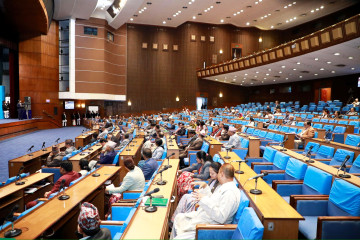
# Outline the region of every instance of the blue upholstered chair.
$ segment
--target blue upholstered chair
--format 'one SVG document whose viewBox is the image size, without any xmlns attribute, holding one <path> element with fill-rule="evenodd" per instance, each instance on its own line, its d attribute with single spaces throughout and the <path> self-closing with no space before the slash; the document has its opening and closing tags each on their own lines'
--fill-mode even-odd
<svg viewBox="0 0 360 240">
<path fill-rule="evenodd" d="M 273 187 L 278 193 L 280 195 L 287 201 L 289 201 L 289 195 L 314 195 L 329 194 L 331 186 L 332 180 L 332 175 L 312 166 L 309 166 L 306 171 L 303 181 L 299 180 L 290 181 L 276 180 L 273 181 Z"/>
<path fill-rule="evenodd" d="M 274 170 L 285 170 L 287 163 L 290 157 L 290 156 L 279 151 L 277 151 L 273 160 L 273 162 L 253 162 L 251 166 L 256 173 L 260 173 L 261 171 Z"/>
<path fill-rule="evenodd" d="M 266 170 L 267 173 L 268 171 L 268 175 L 263 178 L 268 184 L 271 184 L 273 180 L 303 180 L 307 169 L 307 164 L 303 162 L 293 158 L 290 158 L 287 163 L 285 170 Z"/>
<path fill-rule="evenodd" d="M 136 208 L 132 208 L 129 213 L 124 222 L 123 223 L 118 221 L 101 221 L 100 228 L 107 228 L 109 229 L 111 233 L 112 239 L 120 239 L 120 238 L 122 234 L 125 230 L 133 216 L 136 210 Z"/>
<path fill-rule="evenodd" d="M 335 150 L 334 148 L 329 146 L 323 145 L 321 145 L 318 150 L 313 157 L 316 159 L 331 159 L 333 157 Z"/>
<path fill-rule="evenodd" d="M 320 148 L 320 144 L 318 143 L 312 142 L 308 142 L 307 145 L 306 145 L 304 150 L 300 150 L 300 151 L 297 149 L 292 150 L 294 151 L 301 154 L 307 154 L 307 153 L 312 145 L 313 147 L 311 151 L 311 153 L 317 153 L 318 149 Z"/>
<path fill-rule="evenodd" d="M 198 240 L 203 239 L 211 240 L 212 239 L 253 239 L 255 240 L 262 239 L 264 230 L 264 227 L 253 209 L 254 208 L 246 207 L 243 211 L 239 221 L 238 225 L 233 224 L 216 226 L 217 225 L 209 225 L 211 226 L 199 224 L 196 228 L 196 235 Z"/>
<path fill-rule="evenodd" d="M 295 196 L 291 198 L 292 205 L 305 219 L 305 221 L 299 221 L 299 231 L 308 239 L 358 239 L 360 236 L 360 188 L 348 182 L 341 179 L 335 179 L 330 192 L 328 196 L 319 196 L 307 197 Z"/>
<path fill-rule="evenodd" d="M 60 172 L 60 168 L 58 167 L 42 167 L 41 172 L 44 173 L 53 173 L 54 175 L 54 182 L 56 182 L 61 176 Z"/>
<path fill-rule="evenodd" d="M 344 143 L 344 134 L 346 130 L 346 127 L 342 126 L 337 126 L 334 128 L 333 135 L 333 141 L 335 142 Z"/>
<path fill-rule="evenodd" d="M 317 161 L 320 161 L 326 164 L 338 166 L 339 165 L 343 162 L 346 156 L 349 155 L 350 157 L 351 158 L 347 161 L 347 165 L 351 165 L 353 161 L 354 157 L 354 152 L 343 149 L 337 149 L 334 155 L 331 159 L 317 159 Z"/>
<path fill-rule="evenodd" d="M 348 145 L 358 147 L 360 144 L 360 136 L 351 134 L 348 134 L 345 140 L 345 144 Z"/>
<path fill-rule="evenodd" d="M 349 173 L 356 175 L 360 177 L 360 153 L 354 161 L 352 165 L 349 170 Z"/>
<path fill-rule="evenodd" d="M 249 144 L 249 140 L 245 138 L 241 138 L 241 147 L 239 148 L 235 148 L 231 150 L 236 153 L 241 159 L 245 159 L 246 156 L 248 152 Z"/>
<path fill-rule="evenodd" d="M 209 149 L 209 143 L 205 141 L 203 141 L 203 144 L 200 150 L 189 150 L 188 153 L 188 157 L 183 159 L 185 160 L 184 161 L 185 165 L 189 165 L 189 166 L 195 163 L 196 163 L 196 153 L 199 151 L 203 151 L 207 153 Z"/>
</svg>

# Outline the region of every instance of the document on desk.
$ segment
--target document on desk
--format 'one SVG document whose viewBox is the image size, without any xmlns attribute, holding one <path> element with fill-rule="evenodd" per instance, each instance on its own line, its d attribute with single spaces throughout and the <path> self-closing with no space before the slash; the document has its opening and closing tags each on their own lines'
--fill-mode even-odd
<svg viewBox="0 0 360 240">
<path fill-rule="evenodd" d="M 26 188 L 24 192 L 26 194 L 31 194 L 37 191 L 39 189 L 35 187 L 31 187 L 33 188 Z"/>
</svg>

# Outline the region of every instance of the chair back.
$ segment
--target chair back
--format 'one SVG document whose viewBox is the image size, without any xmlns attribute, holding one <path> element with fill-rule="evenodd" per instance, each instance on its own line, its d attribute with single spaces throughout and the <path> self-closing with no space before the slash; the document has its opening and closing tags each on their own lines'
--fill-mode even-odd
<svg viewBox="0 0 360 240">
<path fill-rule="evenodd" d="M 242 215 L 239 221 L 238 225 L 233 234 L 232 239 L 250 239 L 255 240 L 262 239 L 263 237 L 264 227 L 255 212 L 253 208 L 248 207 L 243 210 L 243 211 Z"/>
<path fill-rule="evenodd" d="M 332 175 L 312 166 L 309 166 L 305 174 L 303 185 L 303 193 L 301 194 L 311 194 L 309 195 L 316 194 L 323 194 L 327 195 L 331 192 L 330 191 L 332 180 Z"/>
<path fill-rule="evenodd" d="M 290 156 L 286 154 L 279 151 L 277 152 L 276 153 L 274 158 L 274 162 L 273 163 L 276 168 L 283 170 L 285 169 L 287 164 L 290 157 Z"/>
<path fill-rule="evenodd" d="M 321 145 L 319 149 L 316 154 L 315 158 L 320 159 L 331 159 L 333 157 L 335 149 L 332 147 L 324 145 Z"/>
<path fill-rule="evenodd" d="M 360 136 L 351 134 L 348 134 L 345 141 L 345 144 L 357 147 L 359 147 L 360 143 Z"/>
<path fill-rule="evenodd" d="M 339 165 L 343 162 L 347 155 L 351 156 L 350 157 L 346 164 L 349 165 L 351 165 L 353 161 L 354 157 L 354 152 L 343 149 L 337 149 L 334 156 L 331 160 L 329 164 L 330 165 Z"/>
<path fill-rule="evenodd" d="M 360 173 L 360 153 L 357 158 L 354 160 L 353 164 L 350 169 L 349 172 L 350 173 Z"/>
<path fill-rule="evenodd" d="M 360 216 L 360 188 L 348 182 L 338 178 L 334 180 L 333 185 L 331 189 L 329 197 L 328 212 L 328 216 Z M 332 206 L 333 203 L 336 207 Z"/>
<path fill-rule="evenodd" d="M 303 180 L 308 166 L 307 165 L 307 164 L 303 162 L 293 158 L 290 158 L 287 163 L 285 170 L 285 179 L 283 180 L 291 180 L 295 179 L 299 180 Z"/>
<path fill-rule="evenodd" d="M 312 150 L 311 151 L 312 153 L 316 153 L 318 150 L 320 146 L 320 144 L 318 143 L 312 142 L 308 142 L 308 143 L 305 148 L 304 151 L 304 152 L 308 152 L 311 146 L 313 146 Z"/>
<path fill-rule="evenodd" d="M 249 146 L 249 140 L 247 139 L 242 139 L 241 144 L 241 148 L 248 148 Z"/>
<path fill-rule="evenodd" d="M 208 143 L 205 141 L 203 141 L 203 144 L 201 148 L 201 151 L 203 151 L 207 153 L 209 148 L 209 143 Z"/>
<path fill-rule="evenodd" d="M 267 146 L 265 149 L 263 156 L 264 160 L 268 161 L 269 162 L 273 162 L 274 160 L 275 155 L 277 151 L 277 150 L 271 147 Z"/>
<path fill-rule="evenodd" d="M 244 191 L 241 190 L 240 195 L 241 195 L 240 204 L 239 202 L 239 207 L 233 219 L 232 224 L 238 224 L 240 218 L 242 214 L 244 209 L 249 206 L 249 202 L 250 202 L 248 198 L 244 192 Z"/>
<path fill-rule="evenodd" d="M 346 127 L 342 126 L 336 126 L 333 132 L 334 133 L 344 133 L 346 129 Z"/>
</svg>

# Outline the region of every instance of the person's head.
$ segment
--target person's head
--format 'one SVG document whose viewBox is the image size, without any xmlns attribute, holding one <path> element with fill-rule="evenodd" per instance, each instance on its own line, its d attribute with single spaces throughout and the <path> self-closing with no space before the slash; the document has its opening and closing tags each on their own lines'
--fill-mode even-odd
<svg viewBox="0 0 360 240">
<path fill-rule="evenodd" d="M 355 102 L 358 102 L 359 101 L 357 97 L 355 100 Z"/>
<path fill-rule="evenodd" d="M 100 143 L 103 147 L 107 142 L 107 139 L 103 138 L 101 140 L 100 138 Z"/>
<path fill-rule="evenodd" d="M 229 126 L 227 125 L 223 125 L 223 129 L 228 132 L 229 130 Z"/>
<path fill-rule="evenodd" d="M 220 184 L 222 184 L 233 181 L 234 176 L 234 172 L 235 172 L 234 168 L 231 164 L 227 163 L 224 163 L 221 167 L 218 174 L 218 180 Z"/>
<path fill-rule="evenodd" d="M 306 121 L 305 124 L 305 128 L 307 128 L 311 126 L 311 121 Z"/>
<path fill-rule="evenodd" d="M 209 169 L 210 177 L 212 179 L 216 180 L 217 178 L 218 173 L 221 166 L 221 164 L 217 162 L 212 162 Z"/>
<path fill-rule="evenodd" d="M 352 108 L 351 107 L 350 112 L 355 112 L 355 110 L 356 109 Z"/>
<path fill-rule="evenodd" d="M 289 116 L 289 120 L 294 120 L 294 116 Z"/>
<path fill-rule="evenodd" d="M 132 158 L 128 158 L 124 160 L 124 165 L 127 169 L 131 171 L 132 170 L 136 167 L 135 166 L 134 162 Z"/>
<path fill-rule="evenodd" d="M 124 136 L 125 139 L 129 139 L 129 134 L 127 132 Z"/>
<path fill-rule="evenodd" d="M 87 159 L 83 158 L 79 161 L 79 165 L 81 170 L 85 170 L 89 171 L 90 170 L 88 164 L 89 166 L 89 163 Z"/>
<path fill-rule="evenodd" d="M 92 138 L 97 139 L 98 135 L 98 133 L 96 132 L 91 135 L 94 137 Z"/>
<path fill-rule="evenodd" d="M 230 136 L 234 135 L 236 133 L 237 129 L 233 127 L 230 127 L 228 133 Z"/>
<path fill-rule="evenodd" d="M 250 117 L 250 121 L 253 122 L 255 121 L 253 117 Z"/>
<path fill-rule="evenodd" d="M 340 111 L 335 111 L 334 114 L 337 118 L 340 114 L 339 113 L 339 112 Z"/>
<path fill-rule="evenodd" d="M 163 132 L 159 132 L 158 135 L 159 138 L 164 138 L 164 133 Z"/>
<path fill-rule="evenodd" d="M 54 145 L 53 147 L 52 145 L 52 151 L 53 155 L 55 155 L 59 153 L 59 149 L 58 146 Z"/>
<path fill-rule="evenodd" d="M 72 171 L 73 170 L 73 166 L 71 161 L 67 160 L 63 160 L 65 161 L 61 161 L 60 166 L 60 171 L 61 175 L 63 175 L 67 173 Z"/>
<path fill-rule="evenodd" d="M 197 162 L 203 164 L 207 161 L 211 161 L 212 163 L 212 159 L 211 155 L 210 155 L 203 151 L 198 151 L 196 154 L 196 158 Z"/>
<path fill-rule="evenodd" d="M 225 125 L 221 122 L 219 125 L 219 128 L 223 128 L 224 126 Z"/>
<path fill-rule="evenodd" d="M 160 131 L 160 126 L 158 125 L 156 125 L 155 128 L 156 131 Z"/>
<path fill-rule="evenodd" d="M 281 113 L 281 109 L 277 109 L 276 111 L 277 113 Z"/>
<path fill-rule="evenodd" d="M 325 111 L 328 109 L 323 109 L 322 113 L 324 114 L 328 113 Z"/>
<path fill-rule="evenodd" d="M 207 135 L 206 134 L 205 130 L 201 130 L 198 136 L 201 138 L 203 138 Z"/>
<path fill-rule="evenodd" d="M 200 121 L 200 125 L 202 128 L 205 124 L 205 122 L 204 121 Z"/>
<path fill-rule="evenodd" d="M 150 148 L 145 148 L 143 151 L 143 156 L 145 160 L 150 159 L 152 156 L 152 152 Z"/>
<path fill-rule="evenodd" d="M 193 138 L 191 137 L 195 136 L 196 133 L 195 130 L 189 130 L 189 132 L 188 133 L 190 138 Z"/>
<path fill-rule="evenodd" d="M 81 206 L 80 215 L 79 213 L 78 222 L 78 232 L 86 236 L 93 236 L 97 234 L 100 230 L 100 220 L 99 213 L 97 209 L 93 204 L 86 202 L 84 202 Z"/>
<path fill-rule="evenodd" d="M 216 123 L 213 128 L 213 131 L 219 129 L 219 127 Z"/>
<path fill-rule="evenodd" d="M 275 104 L 279 104 L 279 102 L 277 101 L 275 101 Z"/>
<path fill-rule="evenodd" d="M 65 145 L 67 148 L 73 146 L 73 140 L 71 139 L 66 139 L 65 141 Z"/>
<path fill-rule="evenodd" d="M 162 139 L 160 138 L 159 138 L 155 140 L 156 146 L 161 146 L 163 143 Z"/>
</svg>

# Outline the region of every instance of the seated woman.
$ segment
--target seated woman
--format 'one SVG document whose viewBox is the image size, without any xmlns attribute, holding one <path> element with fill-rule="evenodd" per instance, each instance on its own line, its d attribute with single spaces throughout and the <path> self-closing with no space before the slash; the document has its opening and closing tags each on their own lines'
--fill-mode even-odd
<svg viewBox="0 0 360 240">
<path fill-rule="evenodd" d="M 81 170 L 78 172 L 83 176 L 84 176 L 92 169 L 90 169 L 88 160 L 84 158 L 82 158 L 81 160 L 80 158 L 79 165 Z"/>
<path fill-rule="evenodd" d="M 183 213 L 190 212 L 195 210 L 195 206 L 198 202 L 193 196 L 193 194 L 189 193 L 188 194 L 184 194 L 180 201 L 179 202 L 177 207 L 171 219 L 172 222 L 178 213 Z M 210 179 L 208 184 L 210 188 L 212 193 L 213 193 L 218 186 L 220 186 L 219 181 L 218 183 L 217 177 L 221 164 L 217 162 L 212 162 L 209 167 Z M 195 191 L 202 192 L 203 186 L 205 186 L 206 182 L 201 181 L 191 182 L 191 186 L 200 185 L 200 188 L 197 190 L 193 190 Z"/>
<path fill-rule="evenodd" d="M 212 157 L 203 151 L 198 151 L 196 154 L 196 160 L 197 162 L 190 166 L 181 170 L 177 170 L 180 175 L 177 180 L 178 190 L 178 194 L 179 198 L 181 198 L 183 194 L 187 193 L 187 192 L 191 187 L 191 183 L 196 179 L 205 180 L 209 179 L 210 176 L 209 169 L 212 162 Z"/>
<path fill-rule="evenodd" d="M 105 192 L 105 193 L 110 194 L 112 194 L 109 200 L 109 206 L 110 208 L 111 204 L 116 202 L 121 198 L 121 194 L 125 191 L 134 191 L 136 190 L 141 191 L 144 189 L 145 185 L 145 179 L 144 175 L 142 171 L 139 167 L 135 166 L 134 162 L 132 158 L 128 158 L 124 160 L 124 166 L 127 171 L 128 169 L 128 172 L 124 178 L 120 186 L 119 187 L 107 186 Z"/>
</svg>

